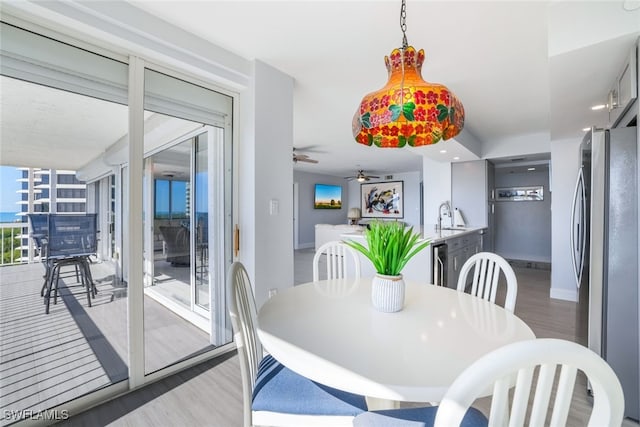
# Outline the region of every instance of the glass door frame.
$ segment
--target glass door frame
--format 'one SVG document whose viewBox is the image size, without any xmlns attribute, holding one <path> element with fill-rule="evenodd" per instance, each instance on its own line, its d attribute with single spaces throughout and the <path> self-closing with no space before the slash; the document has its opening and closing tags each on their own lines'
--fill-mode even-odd
<svg viewBox="0 0 640 427">
<path fill-rule="evenodd" d="M 211 216 L 217 214 L 211 210 L 214 198 L 212 188 L 216 169 L 211 166 L 216 163 L 214 158 L 215 152 L 211 126 L 206 126 L 203 133 L 193 136 L 191 164 L 191 180 L 190 203 L 192 211 L 191 220 L 191 237 L 190 248 L 192 252 L 191 273 L 192 282 L 191 291 L 191 309 L 198 314 L 205 317 L 209 320 L 208 333 L 212 334 L 211 314 L 212 302 L 212 287 L 211 272 L 213 271 L 214 257 L 209 257 L 207 252 L 211 231 L 210 227 L 206 227 L 207 235 L 199 228 L 198 219 L 199 185 L 197 181 L 198 167 L 199 137 L 204 135 L 206 140 L 206 205 L 207 225 L 212 220 Z M 207 253 L 206 276 L 206 281 L 208 289 L 206 293 L 208 300 L 208 309 L 199 303 L 198 290 L 199 285 L 198 280 L 198 255 L 204 258 Z M 202 238 L 202 242 L 197 241 Z M 207 246 L 204 246 L 205 241 Z"/>
<path fill-rule="evenodd" d="M 224 147 L 229 147 L 230 151 L 224 153 L 225 162 L 229 167 L 224 169 L 224 180 L 230 180 L 229 195 L 225 193 L 224 183 L 214 191 L 216 197 L 224 195 L 223 218 L 216 219 L 221 223 L 217 225 L 223 232 L 224 239 L 217 239 L 217 245 L 223 248 L 218 252 L 224 259 L 223 266 L 216 266 L 217 275 L 212 279 L 224 285 L 227 266 L 232 260 L 232 235 L 227 230 L 233 224 L 238 222 L 238 198 L 233 196 L 238 193 L 238 157 L 234 155 L 238 145 L 238 136 L 232 125 L 232 116 L 236 116 L 239 112 L 237 101 L 239 94 L 201 80 L 144 60 L 136 56 L 129 56 L 129 143 L 127 159 L 128 168 L 123 173 L 123 181 L 129 181 L 122 188 L 127 188 L 128 192 L 122 195 L 122 205 L 127 206 L 128 218 L 121 217 L 121 230 L 138 229 L 142 230 L 142 183 L 144 154 L 144 69 L 148 68 L 229 96 L 234 100 L 232 114 L 224 122 Z M 219 355 L 235 349 L 234 341 L 219 346 L 212 350 L 166 367 L 149 374 L 145 374 L 144 337 L 144 290 L 143 251 L 144 239 L 142 233 L 134 238 L 141 239 L 137 242 L 133 241 L 134 236 L 128 233 L 129 238 L 123 245 L 123 252 L 134 254 L 132 248 L 138 246 L 139 258 L 127 257 L 122 267 L 129 277 L 129 348 L 130 373 L 129 380 L 130 388 L 135 388 Z M 210 321 L 212 325 L 224 325 L 216 328 L 215 339 L 220 343 L 231 328 L 226 310 L 216 310 Z M 216 301 L 226 305 L 225 286 L 216 286 Z M 216 259 L 215 255 L 210 247 L 210 259 Z M 137 160 L 137 164 L 133 171 L 131 166 Z M 138 219 L 134 211 L 140 214 Z"/>
<path fill-rule="evenodd" d="M 215 127 L 207 125 L 194 130 L 186 134 L 144 154 L 145 162 L 145 184 L 146 188 L 144 192 L 145 218 L 145 253 L 149 254 L 145 264 L 145 287 L 151 286 L 155 275 L 154 271 L 155 267 L 153 260 L 155 227 L 154 223 L 155 217 L 155 178 L 152 171 L 153 156 L 159 153 L 185 143 L 190 143 L 189 166 L 189 204 L 190 208 L 189 221 L 190 235 L 189 248 L 190 252 L 189 275 L 190 299 L 188 312 L 183 306 L 176 303 L 167 302 L 164 298 L 158 301 L 212 336 L 211 310 L 205 309 L 196 303 L 196 294 L 197 290 L 196 277 L 197 247 L 195 204 L 196 200 L 195 191 L 195 160 L 196 152 L 195 148 L 197 139 L 200 135 L 206 135 L 208 146 L 207 167 L 211 170 L 211 166 L 217 163 L 218 159 L 213 158 L 215 155 L 213 134 Z M 209 190 L 207 195 L 209 208 L 216 196 L 212 193 L 213 183 L 215 176 L 211 173 L 207 174 Z M 207 268 L 209 272 L 216 271 L 215 256 L 209 256 Z M 209 307 L 211 307 L 212 281 L 210 276 L 208 282 Z M 209 221 L 218 213 L 209 211 Z M 192 316 L 189 311 L 199 315 L 202 319 Z M 209 228 L 209 236 L 211 233 L 211 228 Z"/>
</svg>

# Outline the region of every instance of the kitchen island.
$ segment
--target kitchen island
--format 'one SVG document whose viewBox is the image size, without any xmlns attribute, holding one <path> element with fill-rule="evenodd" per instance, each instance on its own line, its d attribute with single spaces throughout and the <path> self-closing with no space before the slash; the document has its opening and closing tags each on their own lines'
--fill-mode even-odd
<svg viewBox="0 0 640 427">
<path fill-rule="evenodd" d="M 473 254 L 482 251 L 483 239 L 486 228 L 482 227 L 471 227 L 452 229 L 435 230 L 435 225 L 425 227 L 422 231 L 422 240 L 427 240 L 431 242 L 429 246 L 414 256 L 407 264 L 402 272 L 405 279 L 427 284 L 434 283 L 433 270 L 434 258 L 438 251 L 442 252 L 443 244 L 446 252 L 444 269 L 447 273 L 438 275 L 442 278 L 446 276 L 449 280 L 444 283 L 439 282 L 452 288 L 456 287 L 458 273 L 465 261 Z M 361 265 L 361 277 L 373 277 L 376 273 L 371 263 L 365 256 L 358 252 Z M 351 240 L 361 243 L 366 246 L 366 241 L 362 232 L 346 233 L 341 235 L 342 240 Z"/>
</svg>

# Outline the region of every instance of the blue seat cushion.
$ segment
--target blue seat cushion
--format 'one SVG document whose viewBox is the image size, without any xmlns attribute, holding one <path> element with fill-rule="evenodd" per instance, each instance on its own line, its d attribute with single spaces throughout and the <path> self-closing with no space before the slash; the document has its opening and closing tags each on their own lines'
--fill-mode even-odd
<svg viewBox="0 0 640 427">
<path fill-rule="evenodd" d="M 364 397 L 322 385 L 298 374 L 287 368 L 269 354 L 260 362 L 256 382 L 254 387 L 252 409 L 256 411 L 267 411 L 292 414 L 350 416 L 355 416 L 366 411 L 367 407 Z"/>
<path fill-rule="evenodd" d="M 395 409 L 366 412 L 356 417 L 353 422 L 353 427 L 430 427 L 434 425 L 435 418 L 438 407 L 426 407 Z M 488 424 L 488 420 L 481 412 L 474 408 L 470 408 L 463 419 L 460 427 L 486 427 Z"/>
</svg>

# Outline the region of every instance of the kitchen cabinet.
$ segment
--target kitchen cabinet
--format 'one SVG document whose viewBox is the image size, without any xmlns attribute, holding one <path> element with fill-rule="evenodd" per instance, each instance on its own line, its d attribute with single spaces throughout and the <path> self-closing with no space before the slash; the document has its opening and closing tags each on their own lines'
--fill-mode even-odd
<svg viewBox="0 0 640 427">
<path fill-rule="evenodd" d="M 456 289 L 458 277 L 463 264 L 468 258 L 477 253 L 483 251 L 483 240 L 486 235 L 486 228 L 481 228 L 468 228 L 456 230 L 424 230 L 422 238 L 431 241 L 430 247 L 421 251 L 410 260 L 402 271 L 405 280 L 415 281 L 419 283 L 436 283 L 432 274 L 434 258 L 434 246 L 446 245 L 446 256 L 443 262 L 445 264 L 447 287 Z M 361 268 L 361 277 L 373 277 L 376 273 L 371 261 L 358 252 Z M 367 246 L 367 241 L 362 233 L 347 233 L 340 236 L 340 240 L 353 240 Z"/>
<path fill-rule="evenodd" d="M 457 287 L 458 278 L 462 267 L 467 260 L 473 255 L 483 250 L 483 238 L 485 231 L 484 229 L 474 233 L 466 234 L 462 236 L 451 238 L 447 240 L 447 259 L 448 263 L 447 268 L 447 286 L 453 289 Z"/>
</svg>

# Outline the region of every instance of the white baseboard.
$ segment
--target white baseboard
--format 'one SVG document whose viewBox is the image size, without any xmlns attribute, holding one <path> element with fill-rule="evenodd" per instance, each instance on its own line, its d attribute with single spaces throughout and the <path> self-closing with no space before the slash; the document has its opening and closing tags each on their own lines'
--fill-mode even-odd
<svg viewBox="0 0 640 427">
<path fill-rule="evenodd" d="M 297 249 L 303 249 L 314 248 L 315 246 L 316 245 L 312 242 L 310 243 L 299 243 Z"/>
<path fill-rule="evenodd" d="M 555 299 L 577 302 L 578 300 L 578 290 L 558 289 L 550 288 L 550 298 Z"/>
</svg>

